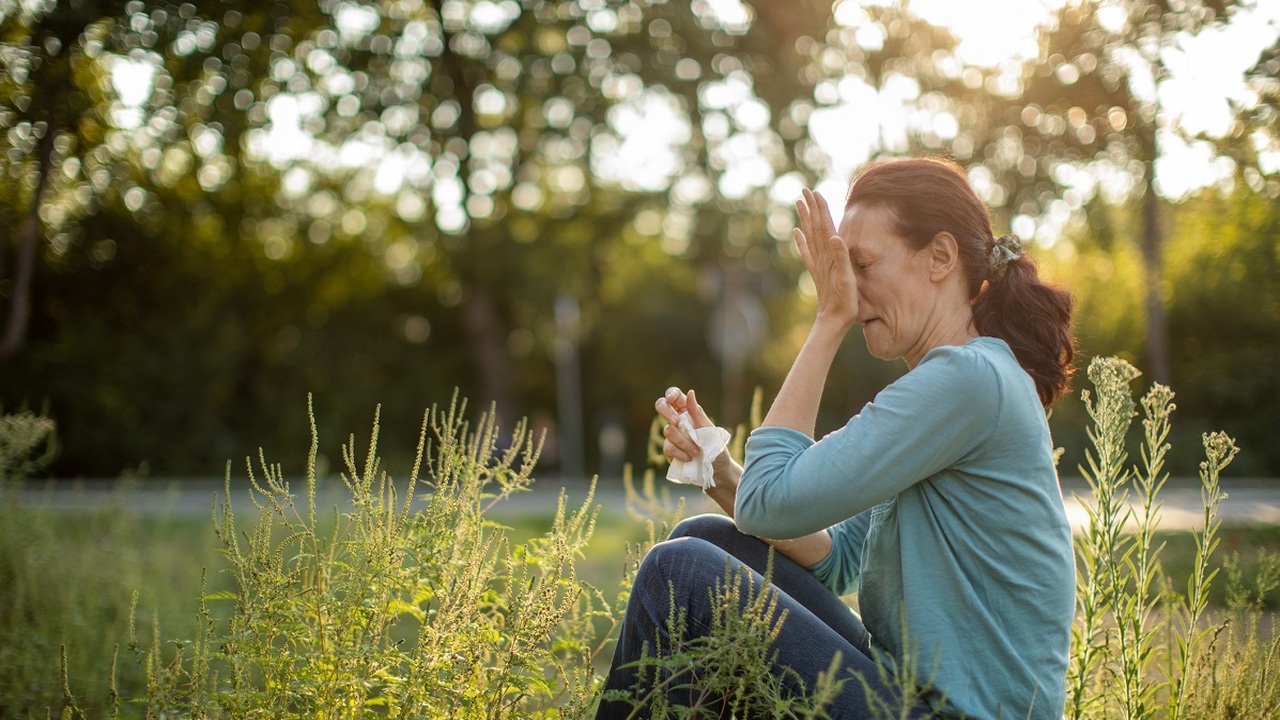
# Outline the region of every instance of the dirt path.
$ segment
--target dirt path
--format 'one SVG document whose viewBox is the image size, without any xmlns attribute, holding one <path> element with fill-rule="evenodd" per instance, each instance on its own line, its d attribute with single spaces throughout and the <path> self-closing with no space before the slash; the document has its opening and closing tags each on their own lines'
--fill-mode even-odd
<svg viewBox="0 0 1280 720">
<path fill-rule="evenodd" d="M 21 494 L 21 502 L 28 507 L 73 511 L 107 507 L 126 507 L 143 514 L 208 515 L 214 498 L 223 496 L 223 481 L 208 479 L 153 479 L 121 483 L 112 481 L 54 482 L 29 486 Z M 1220 515 L 1225 525 L 1280 525 L 1280 479 L 1224 480 L 1227 497 L 1221 504 Z M 560 490 L 564 488 L 571 506 L 580 505 L 586 495 L 586 481 L 538 480 L 533 491 L 513 496 L 494 509 L 499 516 L 548 515 L 553 513 Z M 1161 527 L 1167 530 L 1196 528 L 1204 521 L 1199 484 L 1193 479 L 1172 479 L 1160 495 L 1164 503 Z M 626 511 L 626 497 L 621 481 L 601 481 L 595 498 L 609 514 L 623 515 Z M 1088 496 L 1088 487 L 1069 485 L 1064 488 L 1067 512 L 1075 528 L 1087 522 L 1086 506 L 1075 498 Z M 338 479 L 327 479 L 318 488 L 317 504 L 321 507 L 346 507 L 348 494 Z M 715 509 L 701 493 L 684 486 L 669 486 L 671 499 L 685 498 L 687 514 Z M 232 487 L 232 507 L 238 513 L 252 510 L 247 487 L 237 484 Z M 304 482 L 294 481 L 295 493 L 304 491 Z"/>
</svg>

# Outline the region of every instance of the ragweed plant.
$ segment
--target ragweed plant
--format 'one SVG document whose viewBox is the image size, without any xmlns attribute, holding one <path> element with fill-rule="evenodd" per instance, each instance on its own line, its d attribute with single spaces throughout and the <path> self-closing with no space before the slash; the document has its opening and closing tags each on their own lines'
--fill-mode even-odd
<svg viewBox="0 0 1280 720">
<path fill-rule="evenodd" d="M 1144 415 L 1140 465 L 1130 466 L 1125 445 L 1133 418 L 1138 414 L 1129 385 L 1140 373 L 1118 358 L 1096 358 L 1088 367 L 1095 393 L 1082 393 L 1092 425 L 1087 431 L 1093 448 L 1086 453 L 1086 466 L 1081 469 L 1093 496 L 1083 504 L 1088 510 L 1088 523 L 1077 539 L 1077 612 L 1068 675 L 1067 718 L 1182 718 L 1205 657 L 1204 646 L 1214 629 L 1205 627 L 1208 593 L 1217 571 L 1210 564 L 1220 526 L 1218 507 L 1225 496 L 1219 485 L 1220 474 L 1238 452 L 1231 439 L 1222 432 L 1204 435 L 1206 458 L 1200 469 L 1204 522 L 1195 533 L 1195 558 L 1185 594 L 1168 589 L 1159 593 L 1161 544 L 1156 539 L 1162 504 L 1157 496 L 1168 478 L 1163 469 L 1174 395 L 1167 387 L 1154 383 L 1140 404 Z M 1163 617 L 1164 635 L 1155 631 Z"/>
<path fill-rule="evenodd" d="M 5 486 L 17 483 L 48 465 L 56 453 L 56 444 L 54 434 L 55 424 L 50 418 L 28 411 L 0 415 L 0 492 L 6 490 Z"/>
<path fill-rule="evenodd" d="M 800 678 L 772 672 L 776 652 L 771 646 L 785 624 L 787 613 L 778 608 L 778 594 L 767 585 L 772 559 L 765 575 L 765 589 L 757 592 L 745 567 L 734 570 L 727 564 L 723 575 L 708 592 L 711 596 L 711 625 L 708 631 L 689 638 L 687 610 L 678 608 L 673 596 L 668 599 L 671 611 L 666 620 L 665 637 L 654 637 L 655 646 L 634 663 L 635 683 L 631 689 L 606 691 L 603 698 L 630 704 L 630 718 L 712 718 L 731 717 L 814 718 L 827 717 L 824 709 L 838 694 L 844 682 L 838 653 L 813 687 L 798 693 L 790 692 L 785 685 L 801 683 Z"/>
<path fill-rule="evenodd" d="M 597 512 L 590 495 L 580 508 L 568 509 L 562 492 L 552 527 L 544 536 L 513 546 L 502 527 L 485 516 L 495 504 L 529 487 L 541 444 L 522 423 L 504 437 L 489 412 L 473 427 L 464 419 L 465 405 L 455 400 L 446 411 L 433 407 L 424 418 L 417 457 L 406 481 L 398 486 L 377 459 L 378 418 L 362 462 L 353 437 L 345 447 L 343 477 L 352 505 L 325 523 L 316 505 L 318 436 L 312 419 L 312 443 L 303 498 L 295 496 L 280 467 L 262 459 L 248 470 L 258 519 L 243 534 L 230 505 L 230 470 L 226 501 L 214 509 L 215 528 L 237 587 L 233 592 L 206 598 L 206 602 L 230 602 L 233 611 L 224 627 L 202 606 L 197 634 L 166 658 L 156 642 L 148 652 L 131 643 L 151 671 L 145 711 L 150 716 L 312 718 L 392 717 L 507 718 L 579 717 L 588 712 L 598 680 L 592 668 L 593 621 L 613 615 L 603 595 L 575 577 L 575 563 L 593 532 Z"/>
</svg>

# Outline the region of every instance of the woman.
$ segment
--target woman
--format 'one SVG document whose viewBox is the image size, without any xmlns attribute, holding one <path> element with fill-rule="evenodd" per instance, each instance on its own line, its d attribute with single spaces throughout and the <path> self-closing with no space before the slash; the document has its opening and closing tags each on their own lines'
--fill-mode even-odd
<svg viewBox="0 0 1280 720">
<path fill-rule="evenodd" d="M 691 517 L 648 553 L 636 578 L 606 688 L 632 688 L 634 660 L 662 649 L 671 602 L 688 613 L 690 634 L 708 626 L 712 601 L 706 589 L 724 576 L 725 565 L 751 568 L 757 589 L 771 548 L 776 550 L 771 585 L 787 615 L 774 645 L 774 669 L 789 692 L 808 692 L 838 652 L 846 684 L 827 712 L 837 718 L 876 717 L 873 706 L 914 717 L 1060 718 L 1065 704 L 1065 676 L 1074 606 L 1074 569 L 1071 536 L 1058 485 L 1045 409 L 1067 389 L 1072 358 L 1071 300 L 1064 291 L 1044 285 L 1015 237 L 994 238 L 985 208 L 956 164 L 930 158 L 876 163 L 852 183 L 837 233 L 823 198 L 805 190 L 794 240 L 817 289 L 818 308 L 811 330 L 761 427 L 748 438 L 744 468 L 723 453 L 715 459 L 714 485 L 706 491 L 730 515 Z M 860 324 L 872 356 L 905 360 L 909 369 L 841 428 L 814 442 L 815 421 L 824 382 L 843 337 Z M 693 393 L 672 388 L 656 405 L 666 419 L 664 451 L 669 460 L 692 461 L 701 451 L 676 420 L 688 411 L 696 428 L 712 425 Z M 628 703 L 604 702 L 598 717 L 625 715 Z M 837 596 L 857 590 L 860 619 Z M 900 685 L 919 686 L 920 693 L 901 693 Z"/>
</svg>

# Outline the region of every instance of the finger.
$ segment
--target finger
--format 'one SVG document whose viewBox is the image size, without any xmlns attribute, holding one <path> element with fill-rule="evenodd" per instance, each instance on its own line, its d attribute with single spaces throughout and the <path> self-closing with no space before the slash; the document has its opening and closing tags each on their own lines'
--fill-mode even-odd
<svg viewBox="0 0 1280 720">
<path fill-rule="evenodd" d="M 672 407 L 667 398 L 659 398 L 655 403 L 655 409 L 661 417 L 662 417 L 669 423 L 674 425 L 678 423 L 679 411 Z"/>
<path fill-rule="evenodd" d="M 686 408 L 685 394 L 679 388 L 672 386 L 667 389 L 664 396 L 670 405 L 678 412 L 683 412 Z"/>
<path fill-rule="evenodd" d="M 695 392 L 691 389 L 687 395 L 688 407 L 688 411 L 695 427 L 708 427 L 714 425 L 714 423 L 703 409 L 697 402 Z"/>
<path fill-rule="evenodd" d="M 664 440 L 664 452 L 669 444 L 673 449 L 678 449 L 680 454 L 668 454 L 668 457 L 676 457 L 682 460 L 694 457 L 700 453 L 700 449 L 696 442 L 677 426 L 673 425 L 666 425 L 663 430 Z"/>
<path fill-rule="evenodd" d="M 813 228 L 812 223 L 813 219 L 810 207 L 806 198 L 796 202 L 799 221 L 798 225 L 802 231 L 806 236 L 812 233 Z"/>
<path fill-rule="evenodd" d="M 807 206 L 807 213 L 810 226 L 806 236 L 812 241 L 834 233 L 829 212 L 821 195 L 809 189 L 804 190 Z"/>
<path fill-rule="evenodd" d="M 693 460 L 693 456 L 689 455 L 686 451 L 673 443 L 669 440 L 665 440 L 663 447 L 664 455 L 669 462 L 676 460 L 687 462 Z"/>
<path fill-rule="evenodd" d="M 793 241 L 800 256 L 807 269 L 812 269 L 812 257 L 809 251 L 807 239 L 803 232 L 797 228 L 793 230 Z"/>
<path fill-rule="evenodd" d="M 825 198 L 821 194 L 814 193 L 815 201 L 815 209 L 821 231 L 827 235 L 835 234 L 835 230 L 831 212 Z"/>
</svg>

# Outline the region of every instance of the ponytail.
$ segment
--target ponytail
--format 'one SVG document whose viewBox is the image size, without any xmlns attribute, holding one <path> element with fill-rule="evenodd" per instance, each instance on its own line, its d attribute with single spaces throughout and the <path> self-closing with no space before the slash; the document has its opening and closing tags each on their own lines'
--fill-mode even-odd
<svg viewBox="0 0 1280 720">
<path fill-rule="evenodd" d="M 1003 339 L 1010 347 L 1019 363 L 1032 378 L 1043 406 L 1047 408 L 1069 389 L 1074 355 L 1072 324 L 1073 301 L 1069 293 L 1062 289 L 1042 282 L 1034 263 L 1029 257 L 1023 256 L 1008 262 L 1001 276 L 984 284 L 973 304 L 974 323 L 979 334 Z"/>
</svg>

